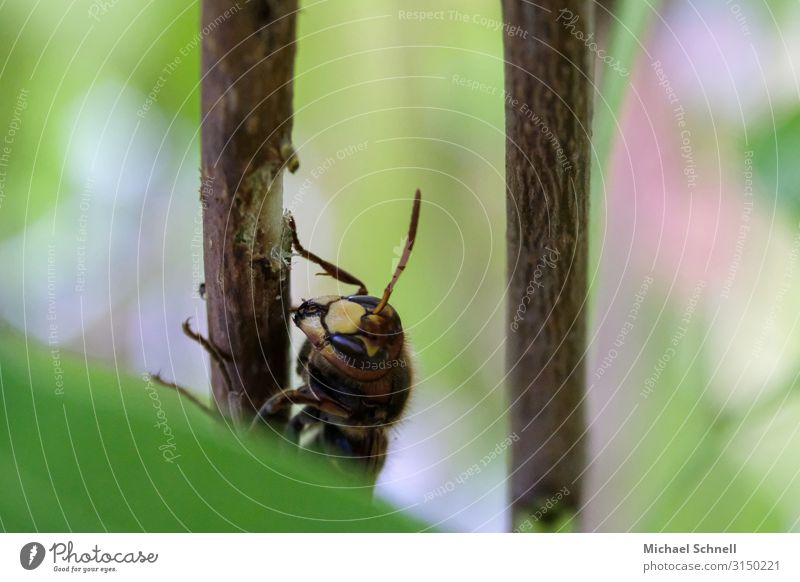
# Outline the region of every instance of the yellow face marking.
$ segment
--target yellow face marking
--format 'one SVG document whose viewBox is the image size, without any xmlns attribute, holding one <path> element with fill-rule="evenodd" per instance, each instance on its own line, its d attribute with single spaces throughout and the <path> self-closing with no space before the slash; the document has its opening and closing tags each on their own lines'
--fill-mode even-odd
<svg viewBox="0 0 800 582">
<path fill-rule="evenodd" d="M 364 319 L 365 323 L 362 327 L 371 328 L 377 330 L 385 326 L 385 323 L 388 317 L 385 318 L 381 315 L 368 314 Z M 388 312 L 389 308 L 388 307 L 383 311 Z"/>
<path fill-rule="evenodd" d="M 386 306 L 380 314 L 373 317 L 385 317 L 386 319 L 390 319 L 394 316 L 395 312 L 393 308 L 389 305 L 387 304 Z"/>
<path fill-rule="evenodd" d="M 358 332 L 361 319 L 366 313 L 365 308 L 357 303 L 345 300 L 340 300 L 329 305 L 328 311 L 325 317 L 325 323 L 330 333 L 353 334 Z"/>
<path fill-rule="evenodd" d="M 380 346 L 370 338 L 365 336 L 361 336 L 361 340 L 366 348 L 367 352 L 370 357 L 374 357 L 380 349 Z"/>
</svg>

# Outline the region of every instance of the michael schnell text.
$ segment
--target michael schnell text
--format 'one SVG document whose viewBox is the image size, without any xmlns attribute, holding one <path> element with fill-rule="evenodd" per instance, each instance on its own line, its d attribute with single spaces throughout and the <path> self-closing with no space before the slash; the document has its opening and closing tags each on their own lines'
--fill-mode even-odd
<svg viewBox="0 0 800 582">
<path fill-rule="evenodd" d="M 654 553 L 659 554 L 716 554 L 720 553 L 727 554 L 736 554 L 736 544 L 732 543 L 727 545 L 719 546 L 715 546 L 708 544 L 702 544 L 698 543 L 692 544 L 687 543 L 683 545 L 655 544 L 644 544 L 644 554 L 650 554 Z"/>
</svg>

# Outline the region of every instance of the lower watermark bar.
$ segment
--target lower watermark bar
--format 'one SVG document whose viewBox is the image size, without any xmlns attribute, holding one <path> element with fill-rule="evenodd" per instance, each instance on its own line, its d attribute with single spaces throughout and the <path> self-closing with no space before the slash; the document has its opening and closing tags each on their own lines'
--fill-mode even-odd
<svg viewBox="0 0 800 582">
<path fill-rule="evenodd" d="M 0 535 L 0 580 L 96 579 L 131 580 L 292 580 L 323 579 L 328 582 L 368 579 L 384 580 L 433 579 L 505 580 L 526 579 L 557 580 L 644 580 L 648 579 L 743 580 L 800 580 L 799 534 L 6 534 Z"/>
</svg>

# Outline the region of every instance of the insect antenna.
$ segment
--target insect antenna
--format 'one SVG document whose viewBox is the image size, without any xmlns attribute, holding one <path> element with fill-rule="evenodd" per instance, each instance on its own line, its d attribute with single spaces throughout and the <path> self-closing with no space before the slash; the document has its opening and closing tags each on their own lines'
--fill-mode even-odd
<svg viewBox="0 0 800 582">
<path fill-rule="evenodd" d="M 384 292 L 381 300 L 372 313 L 377 314 L 384 309 L 388 302 L 394 287 L 401 274 L 405 269 L 414 245 L 419 219 L 421 204 L 421 191 L 417 189 L 414 200 L 407 240 L 403 253 L 392 277 Z"/>
</svg>

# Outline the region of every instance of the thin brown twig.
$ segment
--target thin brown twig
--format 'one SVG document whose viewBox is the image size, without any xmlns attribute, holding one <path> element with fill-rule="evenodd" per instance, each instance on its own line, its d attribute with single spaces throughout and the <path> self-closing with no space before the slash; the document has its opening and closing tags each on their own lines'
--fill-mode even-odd
<svg viewBox="0 0 800 582">
<path fill-rule="evenodd" d="M 201 85 L 201 161 L 203 221 L 203 251 L 209 340 L 235 356 L 235 371 L 231 361 L 221 366 L 218 359 L 211 360 L 211 380 L 215 405 L 226 418 L 249 418 L 269 398 L 283 389 L 291 378 L 289 361 L 290 337 L 286 330 L 291 273 L 285 261 L 259 261 L 258 254 L 287 256 L 290 252 L 290 237 L 283 237 L 283 171 L 296 169 L 297 161 L 292 145 L 294 68 L 296 48 L 297 0 L 276 0 L 242 1 L 232 9 L 232 0 L 202 0 Z M 235 392 L 225 376 L 225 367 L 235 382 Z"/>
</svg>

